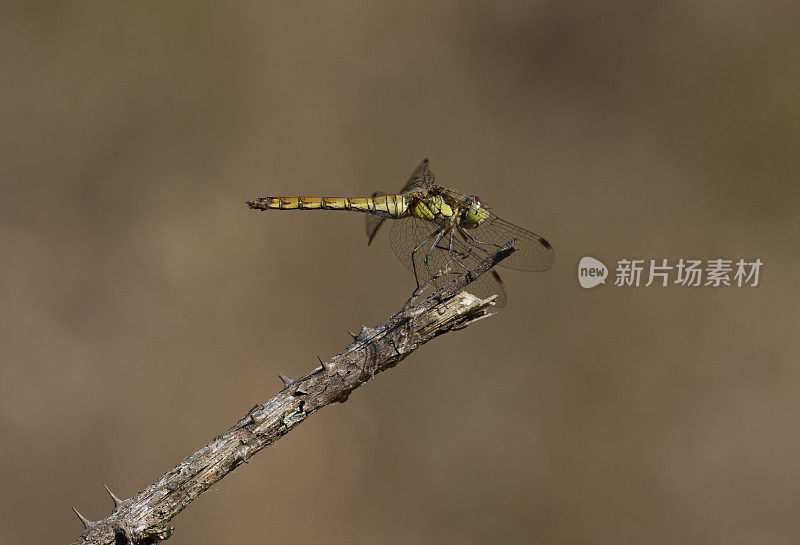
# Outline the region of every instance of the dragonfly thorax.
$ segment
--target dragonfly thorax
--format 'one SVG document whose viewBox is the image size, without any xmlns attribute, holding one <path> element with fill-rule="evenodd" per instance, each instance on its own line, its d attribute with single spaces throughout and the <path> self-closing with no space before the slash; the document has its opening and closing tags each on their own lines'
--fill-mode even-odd
<svg viewBox="0 0 800 545">
<path fill-rule="evenodd" d="M 461 202 L 454 199 L 449 199 L 445 196 L 440 194 L 433 194 L 413 201 L 410 207 L 410 214 L 421 219 L 434 222 L 444 226 L 457 221 L 464 229 L 475 229 L 489 217 L 489 213 L 478 197 L 470 197 Z"/>
<path fill-rule="evenodd" d="M 443 224 L 451 221 L 455 214 L 453 208 L 442 195 L 429 195 L 425 197 L 414 201 L 411 206 L 411 214 L 421 219 L 438 223 Z"/>
</svg>

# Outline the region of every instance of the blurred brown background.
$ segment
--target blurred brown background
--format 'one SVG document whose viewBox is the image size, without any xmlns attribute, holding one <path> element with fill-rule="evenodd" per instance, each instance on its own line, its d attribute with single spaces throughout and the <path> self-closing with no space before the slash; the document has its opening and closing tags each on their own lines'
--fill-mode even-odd
<svg viewBox="0 0 800 545">
<path fill-rule="evenodd" d="M 242 201 L 267 194 L 361 195 L 398 189 L 421 158 L 429 156 L 440 183 L 481 197 L 503 216 L 548 237 L 557 251 L 556 266 L 544 274 L 507 273 L 510 305 L 495 317 L 437 340 L 355 393 L 347 403 L 327 409 L 243 466 L 173 520 L 175 545 L 248 542 L 421 543 L 797 543 L 800 538 L 798 311 L 798 143 L 800 135 L 800 8 L 751 2 L 460 2 L 377 4 L 346 2 L 258 3 L 3 3 L 0 26 L 2 147 L 0 365 L 0 542 L 68 543 L 81 532 L 70 506 L 97 520 L 112 507 L 100 483 L 128 498 L 280 388 L 276 373 L 299 375 L 348 344 L 346 329 L 375 324 L 400 307 L 414 284 L 385 241 L 368 249 L 358 214 L 250 212 Z M 765 263 L 759 288 L 579 288 L 575 265 L 586 254 L 612 265 L 620 258 L 760 258 Z"/>
</svg>

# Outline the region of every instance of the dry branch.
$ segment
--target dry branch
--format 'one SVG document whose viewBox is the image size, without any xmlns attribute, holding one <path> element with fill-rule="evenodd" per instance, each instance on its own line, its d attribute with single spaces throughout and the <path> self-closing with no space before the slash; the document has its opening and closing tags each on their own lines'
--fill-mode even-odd
<svg viewBox="0 0 800 545">
<path fill-rule="evenodd" d="M 350 393 L 377 373 L 394 366 L 420 346 L 441 334 L 463 328 L 486 316 L 493 299 L 482 300 L 462 291 L 466 286 L 512 253 L 514 249 L 510 242 L 472 270 L 459 277 L 436 294 L 415 305 L 407 305 L 384 323 L 373 328 L 364 327 L 347 348 L 303 377 L 291 379 L 281 376 L 284 385 L 281 391 L 263 404 L 257 405 L 230 428 L 184 460 L 135 497 L 121 501 L 108 490 L 115 507 L 107 518 L 92 523 L 76 512 L 86 527 L 72 545 L 101 544 L 133 545 L 154 543 L 169 538 L 173 529 L 166 524 L 203 492 L 262 449 L 283 436 L 317 410 L 332 403 L 346 401 Z"/>
</svg>

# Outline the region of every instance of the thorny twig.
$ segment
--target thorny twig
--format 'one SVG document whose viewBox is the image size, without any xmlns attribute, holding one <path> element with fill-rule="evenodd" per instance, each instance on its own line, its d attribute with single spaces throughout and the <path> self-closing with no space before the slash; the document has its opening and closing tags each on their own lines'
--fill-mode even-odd
<svg viewBox="0 0 800 545">
<path fill-rule="evenodd" d="M 514 252 L 513 240 L 475 267 L 417 305 L 409 304 L 382 324 L 353 335 L 353 343 L 344 350 L 304 376 L 296 379 L 280 376 L 284 386 L 280 392 L 264 403 L 255 406 L 230 428 L 193 454 L 189 456 L 136 496 L 125 500 L 118 499 L 106 486 L 114 505 L 111 515 L 93 523 L 75 511 L 85 528 L 72 545 L 100 544 L 133 545 L 157 543 L 170 537 L 173 530 L 167 523 L 203 492 L 262 449 L 283 436 L 317 410 L 332 403 L 346 401 L 351 392 L 369 380 L 375 374 L 394 366 L 420 346 L 441 334 L 463 328 L 489 315 L 488 310 L 493 298 L 482 300 L 462 291 L 468 284 Z"/>
</svg>

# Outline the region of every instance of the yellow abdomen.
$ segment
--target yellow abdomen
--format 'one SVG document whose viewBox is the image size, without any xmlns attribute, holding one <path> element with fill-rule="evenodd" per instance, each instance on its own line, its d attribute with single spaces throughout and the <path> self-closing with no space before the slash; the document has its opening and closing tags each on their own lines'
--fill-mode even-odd
<svg viewBox="0 0 800 545">
<path fill-rule="evenodd" d="M 264 210 L 316 210 L 314 209 L 353 211 L 373 214 L 386 217 L 399 218 L 409 215 L 409 208 L 407 200 L 401 195 L 383 195 L 372 197 L 358 197 L 354 198 L 344 197 L 287 197 L 283 196 L 258 198 L 247 202 L 248 206 L 253 209 Z"/>
</svg>

